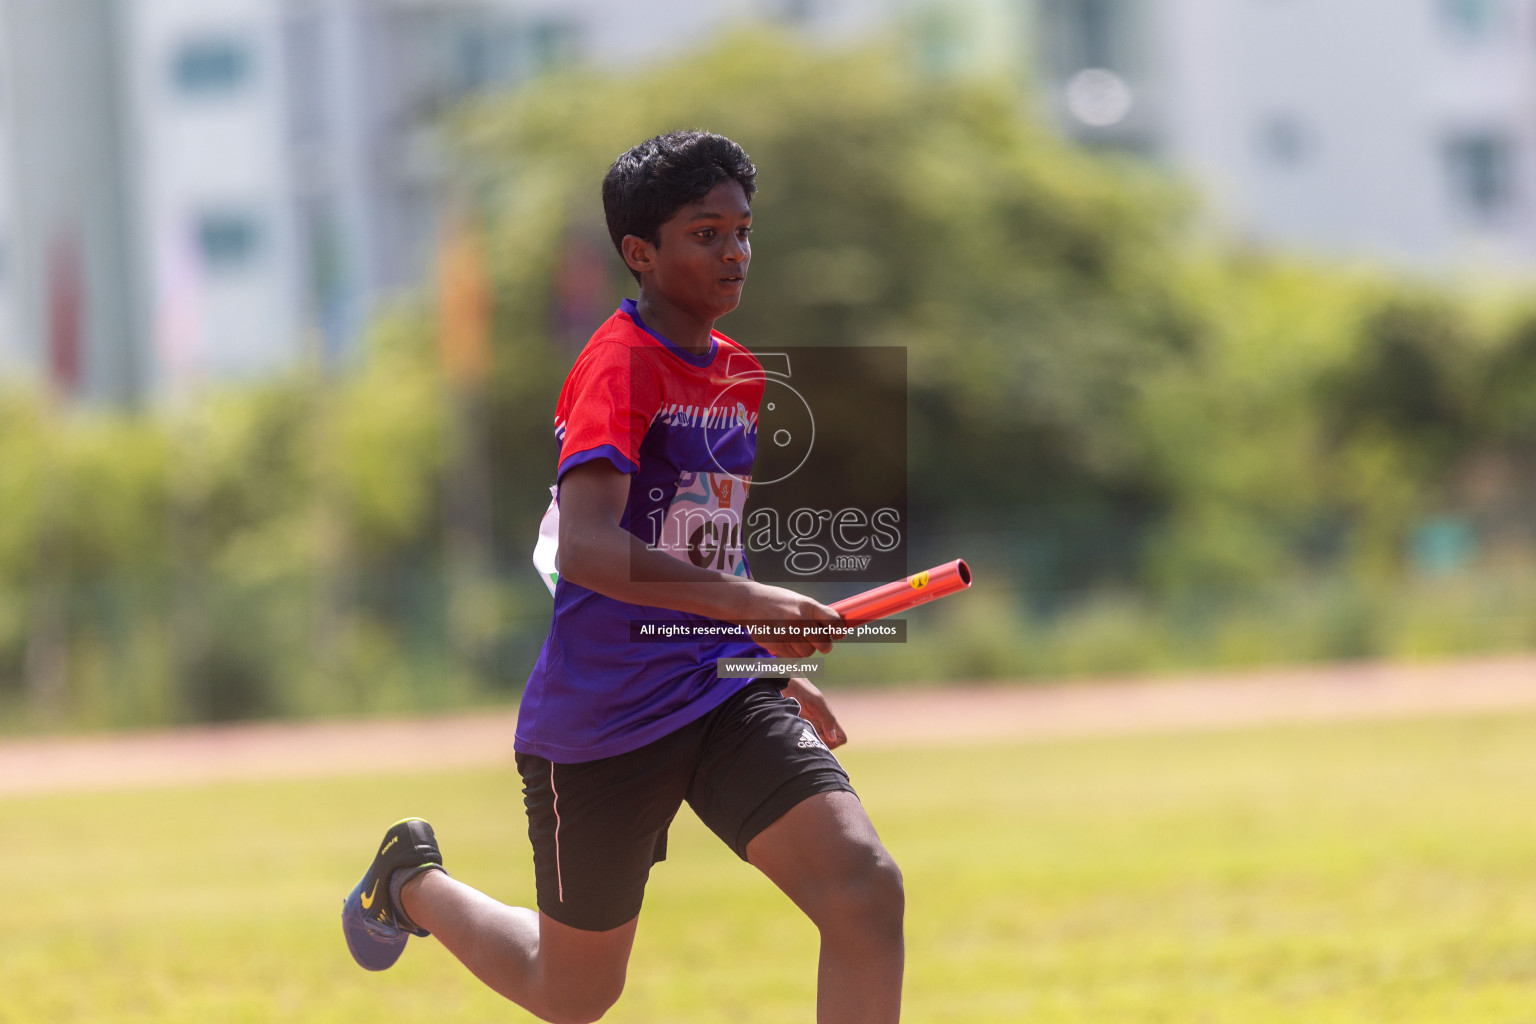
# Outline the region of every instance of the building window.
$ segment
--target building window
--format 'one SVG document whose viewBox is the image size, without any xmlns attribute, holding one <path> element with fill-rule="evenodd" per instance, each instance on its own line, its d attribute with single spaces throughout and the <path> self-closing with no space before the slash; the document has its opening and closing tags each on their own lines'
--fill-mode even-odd
<svg viewBox="0 0 1536 1024">
<path fill-rule="evenodd" d="M 1314 148 L 1312 134 L 1301 120 L 1293 115 L 1279 113 L 1268 116 L 1261 122 L 1257 137 L 1259 152 L 1268 164 L 1282 168 L 1292 168 L 1304 162 Z"/>
<path fill-rule="evenodd" d="M 1116 63 L 1118 55 L 1115 43 L 1115 23 L 1118 13 L 1107 0 L 1082 0 L 1076 6 L 1077 22 L 1076 26 L 1083 64 L 1090 67 L 1110 67 Z"/>
<path fill-rule="evenodd" d="M 481 13 L 452 15 L 445 20 L 441 72 L 442 99 L 446 102 L 456 98 L 511 84 L 519 77 L 518 33 L 515 25 L 504 18 Z"/>
<path fill-rule="evenodd" d="M 1132 13 L 1122 0 L 1045 0 L 1041 7 L 1042 42 L 1048 66 L 1066 75 L 1080 68 L 1109 68 L 1121 73 L 1125 72 L 1127 38 L 1134 30 L 1129 20 Z"/>
<path fill-rule="evenodd" d="M 569 65 L 576 60 L 579 50 L 579 28 L 569 21 L 545 18 L 534 21 L 528 31 L 530 58 L 535 73 L 555 70 Z"/>
<path fill-rule="evenodd" d="M 817 16 L 819 4 L 816 0 L 778 0 L 773 9 L 774 15 L 778 20 L 793 25 L 805 26 L 813 22 Z"/>
<path fill-rule="evenodd" d="M 541 18 L 525 23 L 482 13 L 445 18 L 436 88 L 438 103 L 449 102 L 459 97 L 510 87 L 532 75 L 560 69 L 574 63 L 579 56 L 581 40 L 579 26 L 571 21 L 559 18 Z"/>
<path fill-rule="evenodd" d="M 1508 211 L 1514 200 L 1513 150 L 1510 141 L 1504 136 L 1489 132 L 1481 132 L 1454 137 L 1445 144 L 1445 160 L 1449 187 L 1453 203 L 1461 214 L 1482 221 L 1497 219 Z"/>
<path fill-rule="evenodd" d="M 198 245 L 204 267 L 210 271 L 219 272 L 240 270 L 252 263 L 259 252 L 261 237 L 260 228 L 255 218 L 248 214 L 236 211 L 211 211 L 200 215 L 197 224 Z"/>
<path fill-rule="evenodd" d="M 229 93 L 237 90 L 247 82 L 252 73 L 253 59 L 250 49 L 241 39 L 219 36 L 189 39 L 179 45 L 173 55 L 171 65 L 172 81 L 181 92 L 192 95 L 203 95 Z"/>
<path fill-rule="evenodd" d="M 1475 42 L 1486 39 L 1496 34 L 1503 26 L 1503 0 L 1437 0 L 1440 20 L 1446 31 L 1458 40 Z"/>
</svg>

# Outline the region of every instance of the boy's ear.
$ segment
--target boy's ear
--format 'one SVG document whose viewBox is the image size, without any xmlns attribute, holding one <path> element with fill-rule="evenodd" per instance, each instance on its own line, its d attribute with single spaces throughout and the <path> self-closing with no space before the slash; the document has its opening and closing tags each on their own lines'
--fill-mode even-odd
<svg viewBox="0 0 1536 1024">
<path fill-rule="evenodd" d="M 655 245 L 636 235 L 625 235 L 621 241 L 621 252 L 626 265 L 636 273 L 644 273 L 652 270 L 655 251 Z"/>
</svg>

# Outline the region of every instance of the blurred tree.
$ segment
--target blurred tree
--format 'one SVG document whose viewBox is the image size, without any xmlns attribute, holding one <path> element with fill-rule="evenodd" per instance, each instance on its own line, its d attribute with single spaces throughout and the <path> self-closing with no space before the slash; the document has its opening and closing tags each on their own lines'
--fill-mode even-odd
<svg viewBox="0 0 1536 1024">
<path fill-rule="evenodd" d="M 377 319 L 361 359 L 340 377 L 309 371 L 203 395 L 145 416 L 58 412 L 37 396 L 0 391 L 0 719 L 12 723 L 62 714 L 84 725 L 446 706 L 519 686 L 547 626 L 549 601 L 527 561 L 555 465 L 551 417 L 561 381 L 580 346 L 633 285 L 605 236 L 598 185 L 614 156 L 647 136 L 690 125 L 735 137 L 759 164 L 754 265 L 744 304 L 720 326 L 752 347 L 904 345 L 909 355 L 909 475 L 914 547 L 951 558 L 953 537 L 999 538 L 987 580 L 1021 572 L 1024 601 L 1000 587 L 927 643 L 862 659 L 870 673 L 1109 671 L 1215 661 L 1475 649 L 1527 637 L 1536 588 L 1515 578 L 1536 547 L 1536 307 L 1516 299 L 1491 312 L 1469 293 L 1226 249 L 1187 230 L 1187 199 L 1146 169 L 1073 149 L 1033 124 L 1013 84 L 926 76 L 896 51 L 823 52 L 757 34 L 716 40 L 703 55 L 621 79 L 577 71 L 458 114 L 459 176 L 480 230 L 449 237 L 441 302 L 400 306 Z M 1466 590 L 1461 626 L 1439 613 L 1442 591 L 1413 591 L 1415 559 L 1449 578 L 1476 557 L 1506 572 L 1497 587 Z M 950 641 L 963 633 L 970 659 L 957 662 Z M 1477 555 L 1496 529 L 1499 555 Z"/>
<path fill-rule="evenodd" d="M 1501 439 L 1529 450 L 1536 450 L 1536 310 L 1526 310 L 1518 315 L 1499 346 L 1486 361 L 1481 362 L 1482 376 L 1474 392 L 1484 400 L 1474 402 L 1470 412 L 1486 437 Z"/>
<path fill-rule="evenodd" d="M 1148 176 L 1074 150 L 1027 120 L 1018 90 L 1010 83 L 926 78 L 886 50 L 825 55 L 756 33 L 719 40 L 703 57 L 640 76 L 558 78 L 469 112 L 460 134 L 493 223 L 491 258 L 497 285 L 497 435 L 528 447 L 497 453 L 503 504 L 520 510 L 508 519 L 509 559 L 522 563 L 553 467 L 550 416 L 561 375 L 585 336 L 634 286 L 611 249 L 589 257 L 607 281 L 574 331 L 569 309 L 551 309 L 574 242 L 605 238 L 598 184 L 615 155 L 644 138 L 680 127 L 702 127 L 731 136 L 751 154 L 761 173 L 754 211 L 754 263 L 744 303 L 720 327 L 751 347 L 899 345 L 908 349 L 911 399 L 910 496 L 915 528 L 931 532 L 979 523 L 1014 525 L 1027 507 L 1042 529 L 1053 519 L 1080 530 L 1084 517 L 1118 517 L 1161 500 L 1131 420 L 1141 375 L 1177 358 L 1190 346 L 1193 328 L 1170 286 L 1165 257 L 1179 235 L 1183 203 L 1171 189 Z"/>
</svg>

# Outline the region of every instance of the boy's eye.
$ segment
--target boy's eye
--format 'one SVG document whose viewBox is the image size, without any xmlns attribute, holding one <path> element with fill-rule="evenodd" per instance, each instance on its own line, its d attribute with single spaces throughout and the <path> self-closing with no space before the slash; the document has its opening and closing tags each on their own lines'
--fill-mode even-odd
<svg viewBox="0 0 1536 1024">
<path fill-rule="evenodd" d="M 696 235 L 702 239 L 709 239 L 714 237 L 715 232 L 713 228 L 707 228 L 696 232 Z"/>
</svg>

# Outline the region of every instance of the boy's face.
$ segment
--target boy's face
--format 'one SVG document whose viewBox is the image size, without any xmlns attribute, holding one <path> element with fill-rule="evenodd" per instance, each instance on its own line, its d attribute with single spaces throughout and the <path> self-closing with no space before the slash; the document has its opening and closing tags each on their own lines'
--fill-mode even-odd
<svg viewBox="0 0 1536 1024">
<path fill-rule="evenodd" d="M 639 273 L 641 290 L 701 319 L 711 321 L 733 310 L 738 305 L 751 256 L 749 237 L 752 214 L 741 183 L 730 178 L 714 187 L 703 199 L 683 207 L 659 228 L 656 245 L 633 236 L 625 236 L 623 250 L 627 264 Z"/>
</svg>

